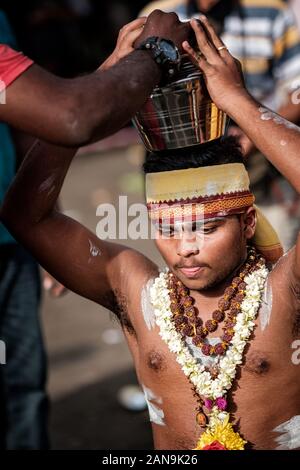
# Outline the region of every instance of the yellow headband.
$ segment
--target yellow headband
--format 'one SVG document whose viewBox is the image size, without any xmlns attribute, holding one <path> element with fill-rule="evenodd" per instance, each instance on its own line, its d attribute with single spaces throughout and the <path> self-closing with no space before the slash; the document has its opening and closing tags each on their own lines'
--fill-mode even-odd
<svg viewBox="0 0 300 470">
<path fill-rule="evenodd" d="M 249 189 L 250 183 L 248 174 L 244 165 L 236 163 L 232 164 L 218 165 L 213 166 L 146 174 L 146 195 L 150 218 L 154 220 L 191 218 L 199 216 L 206 218 L 225 216 L 242 213 L 254 204 L 255 198 Z M 282 256 L 283 250 L 279 239 L 274 229 L 259 209 L 255 206 L 257 213 L 257 224 L 253 243 L 267 260 L 274 263 Z"/>
<path fill-rule="evenodd" d="M 217 165 L 206 167 L 186 169 L 155 173 L 146 174 L 146 187 L 147 203 L 159 203 L 184 199 L 190 199 L 198 197 L 204 197 L 206 198 L 220 194 L 225 194 L 249 191 L 250 182 L 249 177 L 244 165 L 235 163 L 233 164 Z"/>
</svg>

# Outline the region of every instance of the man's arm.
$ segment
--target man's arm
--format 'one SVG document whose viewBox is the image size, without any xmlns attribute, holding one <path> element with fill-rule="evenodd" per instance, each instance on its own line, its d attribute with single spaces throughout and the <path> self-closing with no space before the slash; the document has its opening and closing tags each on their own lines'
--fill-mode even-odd
<svg viewBox="0 0 300 470">
<path fill-rule="evenodd" d="M 293 93 L 290 93 L 287 97 L 285 104 L 282 105 L 278 111 L 278 114 L 287 120 L 293 123 L 300 123 L 300 106 L 294 102 L 293 97 Z M 249 157 L 256 147 L 253 141 L 246 134 L 242 129 L 237 127 L 238 126 L 233 126 L 230 130 L 230 135 L 236 135 L 239 139 L 239 141 L 242 147 L 245 157 Z"/>
<path fill-rule="evenodd" d="M 18 169 L 36 139 L 20 131 L 10 128 L 16 153 L 16 168 Z M 68 292 L 68 290 L 48 273 L 44 269 L 42 272 L 42 283 L 45 290 L 49 292 L 50 295 L 56 298 L 60 297 Z M 58 211 L 62 211 L 59 199 L 56 204 L 56 208 Z"/>
<path fill-rule="evenodd" d="M 127 277 L 123 274 L 128 272 L 127 265 L 144 266 L 145 262 L 143 256 L 124 246 L 99 240 L 94 234 L 77 222 L 56 211 L 56 202 L 66 174 L 76 150 L 56 147 L 36 140 L 24 160 L 6 197 L 1 212 L 1 219 L 17 240 L 25 246 L 45 269 L 65 286 L 78 294 L 103 305 L 113 311 L 119 294 L 128 291 Z"/>
<path fill-rule="evenodd" d="M 246 90 L 239 65 L 226 48 L 220 51 L 216 50 L 222 46 L 222 42 L 206 18 L 202 18 L 202 27 L 195 19 L 191 23 L 196 34 L 199 47 L 203 55 L 199 58 L 188 43 L 184 43 L 184 48 L 198 65 L 204 74 L 208 90 L 212 99 L 220 109 L 224 110 L 240 127 L 255 144 L 258 148 L 300 194 L 300 128 L 284 119 L 275 113 L 265 108 L 253 99 Z M 300 278 L 300 237 L 299 237 L 293 266 L 295 274 Z"/>
<path fill-rule="evenodd" d="M 149 54 L 145 51 L 134 51 L 109 69 L 100 69 L 89 75 L 72 79 L 65 79 L 59 78 L 34 65 L 22 74 L 6 89 L 6 104 L 0 106 L 0 119 L 21 130 L 57 144 L 72 146 L 80 146 L 89 142 L 101 139 L 115 132 L 128 122 L 142 106 L 156 84 L 160 81 L 161 73 L 159 68 Z M 170 39 L 179 45 L 187 37 L 190 29 L 188 25 L 180 23 L 176 15 L 155 11 L 149 17 L 144 26 L 142 36 L 147 37 L 152 36 L 154 29 L 156 35 Z M 134 28 L 140 27 L 140 23 L 145 23 L 145 18 L 134 21 Z M 132 33 L 132 24 L 124 28 L 127 34 Z"/>
<path fill-rule="evenodd" d="M 1 120 L 27 133 L 57 144 L 72 146 L 80 146 L 103 138 L 115 132 L 128 122 L 135 113 L 143 104 L 160 78 L 160 72 L 156 64 L 146 52 L 140 51 L 135 51 L 108 70 L 100 70 L 86 76 L 73 79 L 64 79 L 54 76 L 36 65 L 32 66 L 11 84 L 6 90 L 6 104 L 0 106 L 0 116 Z"/>
</svg>

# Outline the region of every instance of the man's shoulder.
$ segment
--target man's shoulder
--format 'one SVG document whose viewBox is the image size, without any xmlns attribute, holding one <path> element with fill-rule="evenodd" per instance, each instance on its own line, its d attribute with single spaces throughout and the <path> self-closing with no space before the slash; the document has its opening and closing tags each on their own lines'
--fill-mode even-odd
<svg viewBox="0 0 300 470">
<path fill-rule="evenodd" d="M 123 327 L 130 333 L 135 333 L 140 329 L 141 311 L 145 295 L 148 296 L 150 285 L 159 274 L 159 270 L 156 264 L 144 255 L 136 250 L 129 248 L 123 246 L 121 251 L 116 250 L 118 261 L 115 267 L 119 271 L 113 276 L 112 291 L 110 295 L 106 300 L 105 306 L 115 313 L 119 319 Z"/>
<path fill-rule="evenodd" d="M 143 285 L 146 280 L 157 275 L 159 271 L 156 264 L 141 252 L 129 247 L 122 245 L 115 245 L 113 249 L 114 251 L 115 259 L 113 262 L 114 270 L 118 270 L 117 277 L 120 277 L 120 283 L 126 286 L 125 291 L 129 285 L 131 289 L 132 285 L 136 291 L 137 286 Z"/>
<path fill-rule="evenodd" d="M 140 12 L 139 16 L 146 16 L 150 15 L 153 11 L 157 9 L 161 10 L 165 12 L 174 12 L 172 11 L 178 12 L 176 11 L 183 7 L 185 8 L 187 4 L 187 0 L 156 0 L 152 2 L 151 2 L 143 8 L 144 9 Z"/>
</svg>

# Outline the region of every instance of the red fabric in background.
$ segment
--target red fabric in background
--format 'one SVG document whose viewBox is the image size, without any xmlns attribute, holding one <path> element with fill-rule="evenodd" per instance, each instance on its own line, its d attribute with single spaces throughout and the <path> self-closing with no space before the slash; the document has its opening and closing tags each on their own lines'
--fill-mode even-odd
<svg viewBox="0 0 300 470">
<path fill-rule="evenodd" d="M 7 87 L 26 70 L 33 64 L 33 61 L 20 52 L 14 50 L 8 46 L 4 44 L 0 44 L 0 81 L 3 81 L 0 84 L 0 88 L 3 88 L 3 83 Z"/>
</svg>

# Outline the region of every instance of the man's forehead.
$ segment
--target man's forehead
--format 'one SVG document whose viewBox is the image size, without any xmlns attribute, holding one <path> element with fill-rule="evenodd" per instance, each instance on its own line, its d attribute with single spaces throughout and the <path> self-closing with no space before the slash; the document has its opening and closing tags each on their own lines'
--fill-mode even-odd
<svg viewBox="0 0 300 470">
<path fill-rule="evenodd" d="M 201 226 L 211 223 L 221 222 L 225 220 L 228 216 L 223 216 L 221 217 L 208 218 L 206 219 L 203 217 L 199 217 L 189 221 L 185 220 L 177 220 L 173 221 L 167 220 L 162 220 L 156 223 L 155 225 L 163 228 L 169 228 L 180 229 L 189 228 L 194 225 Z"/>
</svg>

